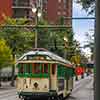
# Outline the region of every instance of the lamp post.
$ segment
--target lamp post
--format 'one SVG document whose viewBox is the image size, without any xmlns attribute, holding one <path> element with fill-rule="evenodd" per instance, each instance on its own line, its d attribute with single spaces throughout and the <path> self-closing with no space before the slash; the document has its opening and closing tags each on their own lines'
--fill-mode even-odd
<svg viewBox="0 0 100 100">
<path fill-rule="evenodd" d="M 37 29 L 38 23 L 38 17 L 41 17 L 41 13 L 39 11 L 40 7 L 37 7 L 37 8 L 33 6 L 32 8 L 32 12 L 35 13 L 35 24 L 36 28 L 35 31 L 35 48 L 39 47 L 38 46 L 37 39 L 38 41 L 38 33 Z"/>
<path fill-rule="evenodd" d="M 65 35 L 63 39 L 64 39 L 65 46 L 64 57 L 66 60 L 66 53 L 67 55 L 66 49 L 68 46 L 68 39 Z"/>
</svg>

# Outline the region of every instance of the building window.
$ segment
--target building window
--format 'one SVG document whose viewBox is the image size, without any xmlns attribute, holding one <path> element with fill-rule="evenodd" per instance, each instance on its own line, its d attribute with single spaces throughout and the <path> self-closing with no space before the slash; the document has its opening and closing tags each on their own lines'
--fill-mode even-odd
<svg viewBox="0 0 100 100">
<path fill-rule="evenodd" d="M 57 15 L 61 15 L 61 12 L 59 11 L 58 10 Z"/>
<path fill-rule="evenodd" d="M 66 12 L 64 10 L 63 15 L 66 15 Z"/>
<path fill-rule="evenodd" d="M 61 0 L 58 0 L 59 3 L 61 3 Z"/>
<path fill-rule="evenodd" d="M 18 0 L 13 0 L 13 6 L 17 6 L 18 2 Z"/>
<path fill-rule="evenodd" d="M 47 4 L 48 0 L 43 0 L 43 3 L 46 4 Z"/>
<path fill-rule="evenodd" d="M 64 5 L 64 9 L 68 8 L 67 7 L 67 0 L 63 0 Z"/>
<path fill-rule="evenodd" d="M 29 18 L 29 11 L 27 10 L 25 10 L 25 17 L 28 18 Z"/>
</svg>

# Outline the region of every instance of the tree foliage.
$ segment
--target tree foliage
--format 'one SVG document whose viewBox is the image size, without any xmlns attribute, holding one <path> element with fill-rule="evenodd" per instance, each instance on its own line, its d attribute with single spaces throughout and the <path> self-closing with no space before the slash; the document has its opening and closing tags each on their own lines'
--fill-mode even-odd
<svg viewBox="0 0 100 100">
<path fill-rule="evenodd" d="M 49 40 L 49 36 L 50 34 L 49 29 L 44 27 L 45 28 L 39 28 L 38 26 L 37 30 L 37 34 L 38 40 L 37 39 L 39 49 L 40 48 L 44 48 L 48 49 Z M 44 26 L 48 25 L 47 21 L 43 20 L 40 20 L 38 23 L 38 25 L 46 25 Z"/>
<path fill-rule="evenodd" d="M 87 40 L 85 41 L 86 43 L 84 46 L 84 48 L 90 48 L 91 52 L 91 60 L 94 60 L 94 34 L 90 35 L 92 34 L 87 33 L 86 36 Z"/>
<path fill-rule="evenodd" d="M 87 43 L 84 45 L 84 48 L 90 48 L 92 54 L 94 51 L 94 34 L 90 35 L 88 32 L 86 35 L 86 39 L 87 38 L 85 42 Z"/>
<path fill-rule="evenodd" d="M 19 54 L 25 52 L 27 49 L 32 48 L 33 44 L 34 37 L 34 33 L 31 31 L 32 29 L 25 28 L 11 27 L 7 27 L 7 25 L 26 25 L 26 21 L 28 20 L 24 19 L 21 19 L 17 20 L 12 18 L 8 18 L 7 17 L 6 22 L 2 28 L 1 26 L 0 35 L 0 36 L 6 40 L 8 45 L 9 45 L 12 50 L 12 54 Z"/>
<path fill-rule="evenodd" d="M 3 67 L 7 67 L 8 65 L 12 63 L 11 51 L 9 47 L 6 45 L 6 41 L 4 39 L 0 39 L 0 69 Z"/>
<path fill-rule="evenodd" d="M 88 13 L 89 14 L 93 14 L 95 10 L 95 4 L 96 0 L 76 0 L 76 2 L 82 5 L 83 9 L 85 9 Z"/>
<path fill-rule="evenodd" d="M 34 34 L 31 30 L 33 29 L 29 29 L 24 27 L 21 28 L 15 27 L 17 25 L 23 25 L 23 26 L 27 24 L 28 20 L 27 22 L 27 19 L 22 19 L 24 18 L 17 20 L 13 18 L 9 18 L 5 17 L 5 22 L 3 26 L 2 28 L 1 26 L 0 33 L 0 37 L 1 37 L 6 40 L 7 44 L 11 49 L 11 52 L 13 61 L 15 61 L 15 55 L 20 55 L 20 54 L 25 52 L 26 51 L 30 48 L 32 48 L 33 45 L 31 44 L 33 44 Z M 11 85 L 14 86 L 14 82 L 15 70 L 15 66 L 13 63 L 12 68 L 12 81 Z M 14 27 L 7 27 L 11 25 L 13 26 L 14 25 Z"/>
</svg>

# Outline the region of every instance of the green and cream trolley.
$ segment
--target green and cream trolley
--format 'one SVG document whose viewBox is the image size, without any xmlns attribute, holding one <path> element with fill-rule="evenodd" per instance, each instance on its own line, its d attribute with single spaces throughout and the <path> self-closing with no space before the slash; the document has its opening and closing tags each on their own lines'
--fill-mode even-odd
<svg viewBox="0 0 100 100">
<path fill-rule="evenodd" d="M 18 73 L 16 81 L 17 93 L 18 91 L 19 98 L 21 98 L 25 100 L 37 97 L 46 97 L 50 100 L 55 99 L 57 100 L 58 98 L 60 99 L 69 95 L 71 92 L 73 88 L 73 81 L 74 69 L 71 63 L 58 56 L 53 53 L 50 52 L 46 50 L 37 48 L 24 54 L 17 62 Z"/>
</svg>

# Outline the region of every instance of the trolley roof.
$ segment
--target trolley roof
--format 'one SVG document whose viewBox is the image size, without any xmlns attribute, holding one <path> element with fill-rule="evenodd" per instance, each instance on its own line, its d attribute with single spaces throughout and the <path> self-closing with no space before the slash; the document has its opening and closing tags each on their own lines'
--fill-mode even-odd
<svg viewBox="0 0 100 100">
<path fill-rule="evenodd" d="M 57 61 L 67 64 L 72 65 L 70 61 L 66 60 L 59 56 L 45 49 L 36 49 L 36 48 L 28 52 L 23 54 L 23 56 L 22 56 L 17 60 L 19 61 L 23 60 L 24 57 L 32 55 L 40 55 L 47 56 L 51 59 L 49 60 Z"/>
</svg>

